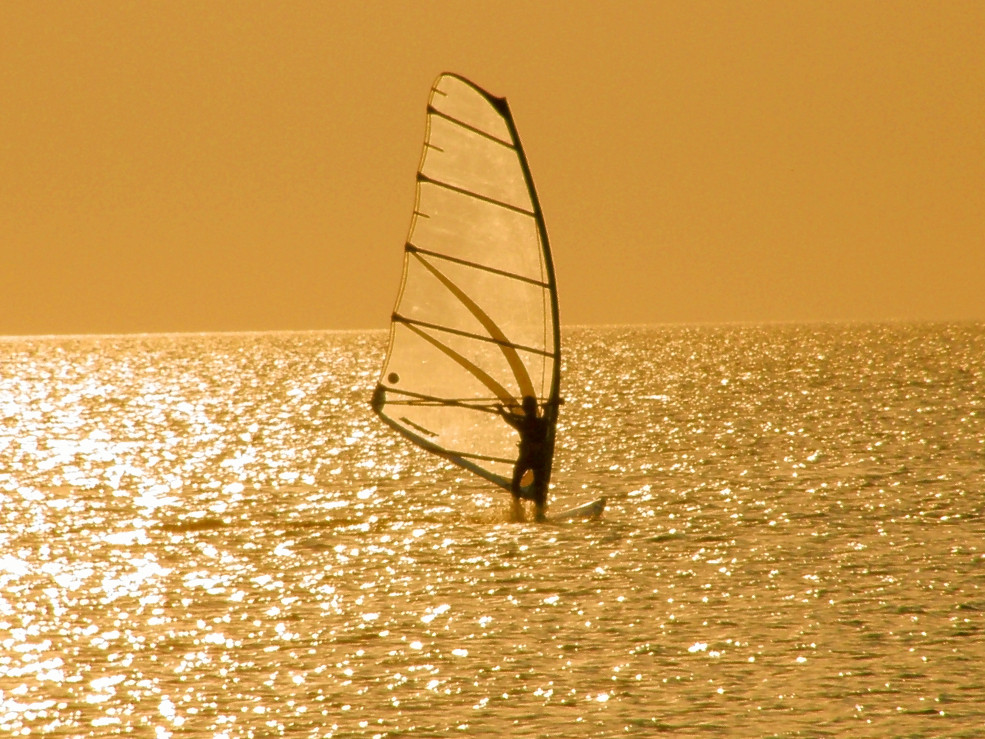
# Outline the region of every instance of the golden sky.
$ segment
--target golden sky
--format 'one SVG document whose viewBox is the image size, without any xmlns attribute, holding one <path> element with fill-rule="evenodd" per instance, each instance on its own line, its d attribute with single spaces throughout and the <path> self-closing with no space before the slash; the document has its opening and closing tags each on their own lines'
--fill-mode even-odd
<svg viewBox="0 0 985 739">
<path fill-rule="evenodd" d="M 985 2 L 919 2 L 529 2 L 49 2 L 6 0 L 0 4 L 0 334 L 384 328 L 393 305 L 413 199 L 429 86 L 440 71 L 455 71 L 509 100 L 531 165 L 552 240 L 564 324 L 985 318 Z"/>
</svg>

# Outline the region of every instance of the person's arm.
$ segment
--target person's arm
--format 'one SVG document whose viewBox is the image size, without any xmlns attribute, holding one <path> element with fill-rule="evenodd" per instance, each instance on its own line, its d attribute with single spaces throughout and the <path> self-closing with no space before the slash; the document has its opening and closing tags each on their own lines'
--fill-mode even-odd
<svg viewBox="0 0 985 739">
<path fill-rule="evenodd" d="M 500 405 L 497 409 L 497 411 L 501 416 L 510 426 L 519 431 L 521 420 L 517 415 L 510 411 L 504 406 Z"/>
</svg>

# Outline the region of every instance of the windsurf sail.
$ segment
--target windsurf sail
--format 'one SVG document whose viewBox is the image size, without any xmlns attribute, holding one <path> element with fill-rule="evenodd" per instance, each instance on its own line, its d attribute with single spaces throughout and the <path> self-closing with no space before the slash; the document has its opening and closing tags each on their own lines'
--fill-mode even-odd
<svg viewBox="0 0 985 739">
<path fill-rule="evenodd" d="M 535 396 L 548 423 L 548 458 L 552 460 L 560 395 L 560 340 L 556 283 L 545 224 L 530 172 L 508 104 L 460 76 L 446 73 L 436 78 L 427 107 L 427 129 L 417 177 L 416 200 L 404 252 L 403 273 L 390 328 L 389 345 L 371 405 L 383 421 L 418 445 L 508 490 L 517 453 L 517 432 L 498 414 L 499 407 L 520 414 L 522 396 Z"/>
</svg>

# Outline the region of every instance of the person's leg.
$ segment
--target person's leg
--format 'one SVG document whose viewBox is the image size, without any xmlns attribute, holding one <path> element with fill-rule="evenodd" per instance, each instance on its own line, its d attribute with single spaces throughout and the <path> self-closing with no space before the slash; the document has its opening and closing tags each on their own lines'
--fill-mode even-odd
<svg viewBox="0 0 985 739">
<path fill-rule="evenodd" d="M 543 475 L 543 466 L 537 466 L 533 468 L 534 476 L 534 483 L 535 520 L 540 521 L 546 521 L 547 485 Z"/>
<path fill-rule="evenodd" d="M 510 516 L 510 521 L 515 523 L 524 522 L 525 518 L 523 506 L 520 498 L 514 495 L 512 498 L 512 502 Z"/>
<path fill-rule="evenodd" d="M 523 508 L 520 496 L 520 483 L 524 474 L 528 468 L 521 460 L 516 464 L 511 484 L 512 503 L 511 508 L 511 522 L 522 522 L 525 520 Z"/>
</svg>

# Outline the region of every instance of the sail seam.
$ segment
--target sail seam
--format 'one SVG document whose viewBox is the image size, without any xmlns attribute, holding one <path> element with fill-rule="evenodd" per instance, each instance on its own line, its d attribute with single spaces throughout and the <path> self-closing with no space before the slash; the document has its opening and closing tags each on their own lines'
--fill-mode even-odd
<svg viewBox="0 0 985 739">
<path fill-rule="evenodd" d="M 532 217 L 537 217 L 534 212 L 512 204 L 501 201 L 491 197 L 467 190 L 461 187 L 437 180 L 430 177 L 422 172 L 418 172 L 417 178 L 419 182 L 424 182 L 430 184 L 482 201 L 501 207 L 508 210 Z"/>
<path fill-rule="evenodd" d="M 472 397 L 460 398 L 443 397 L 414 392 L 388 385 L 379 385 L 388 394 L 395 394 L 406 398 L 401 400 L 386 398 L 386 404 L 396 406 L 428 407 L 441 406 L 454 406 L 471 410 L 487 412 L 495 411 L 504 405 L 499 398 L 476 398 Z M 545 405 L 551 401 L 540 401 Z"/>
<path fill-rule="evenodd" d="M 412 391 L 390 385 L 379 384 L 378 388 L 389 394 L 404 396 L 407 400 L 395 400 L 387 398 L 386 405 L 414 406 L 421 407 L 440 405 L 447 406 L 458 406 L 469 410 L 488 411 L 503 407 L 500 399 L 495 397 L 479 398 L 474 397 L 454 398 L 431 395 Z M 544 399 L 538 396 L 541 405 L 557 405 L 564 402 L 560 399 L 553 401 Z"/>
<path fill-rule="evenodd" d="M 489 336 L 443 326 L 415 319 L 408 318 L 394 312 L 391 319 L 395 322 L 426 328 L 481 341 L 553 358 L 554 354 L 545 350 L 501 340 Z"/>
<path fill-rule="evenodd" d="M 404 394 L 409 399 L 386 399 L 387 406 L 398 406 L 419 408 L 424 407 L 457 407 L 472 411 L 491 412 L 496 412 L 503 407 L 503 403 L 497 399 L 488 399 L 480 402 L 470 398 L 458 399 L 419 395 L 403 391 L 391 386 L 384 386 L 384 390 L 390 394 Z M 559 405 L 564 403 L 563 399 L 553 400 L 546 400 L 538 395 L 538 400 L 540 407 Z"/>
<path fill-rule="evenodd" d="M 409 419 L 405 416 L 401 416 L 399 420 L 425 434 L 432 437 L 437 438 L 438 434 L 415 422 Z"/>
<path fill-rule="evenodd" d="M 509 465 L 513 465 L 515 460 L 505 458 L 482 454 L 445 449 L 438 447 L 442 451 L 436 452 L 443 456 L 450 457 L 454 457 L 491 462 L 495 462 Z"/>
<path fill-rule="evenodd" d="M 490 397 L 483 399 L 477 399 L 472 397 L 459 399 L 436 396 L 395 387 L 391 385 L 381 385 L 377 385 L 387 393 L 393 393 L 416 400 L 396 401 L 387 399 L 387 404 L 400 405 L 431 405 L 435 404 L 459 406 L 479 410 L 484 410 L 488 407 L 495 407 L 501 404 L 499 399 Z"/>
<path fill-rule="evenodd" d="M 437 397 L 411 397 L 407 399 L 389 399 L 386 404 L 394 406 L 417 407 L 455 407 L 478 411 L 492 412 L 504 405 L 498 400 L 490 400 L 483 403 L 474 402 L 470 399 L 449 399 Z M 394 388 L 386 387 L 387 392 L 398 392 Z"/>
<path fill-rule="evenodd" d="M 466 459 L 471 459 L 501 463 L 510 465 L 514 464 L 515 460 L 491 456 L 472 453 L 454 451 L 450 451 L 446 453 Z"/>
<path fill-rule="evenodd" d="M 488 272 L 531 284 L 542 288 L 549 289 L 548 283 L 532 278 L 527 277 L 514 273 L 456 257 L 421 248 L 407 241 L 405 247 L 408 251 L 433 257 L 465 266 L 471 267 Z"/>
</svg>

